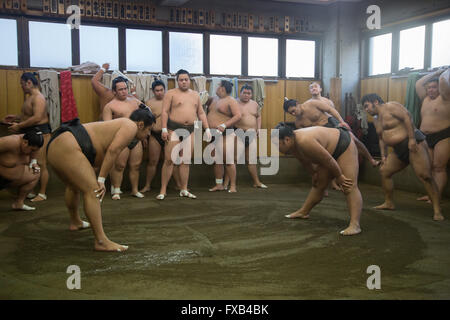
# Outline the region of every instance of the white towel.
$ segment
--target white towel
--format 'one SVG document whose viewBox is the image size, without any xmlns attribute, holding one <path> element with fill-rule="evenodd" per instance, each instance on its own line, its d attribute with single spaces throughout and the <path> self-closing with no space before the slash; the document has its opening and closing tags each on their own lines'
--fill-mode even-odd
<svg viewBox="0 0 450 320">
<path fill-rule="evenodd" d="M 39 75 L 40 83 L 42 91 L 47 103 L 46 104 L 47 111 L 49 118 L 49 123 L 53 131 L 60 127 L 61 121 L 61 112 L 60 101 L 59 86 L 58 73 L 53 70 L 40 70 Z"/>
</svg>

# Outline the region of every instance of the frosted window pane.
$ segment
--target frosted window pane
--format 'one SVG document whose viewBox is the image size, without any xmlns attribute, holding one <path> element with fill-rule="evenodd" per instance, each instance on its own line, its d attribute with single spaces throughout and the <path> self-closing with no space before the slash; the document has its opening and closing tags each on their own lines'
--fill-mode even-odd
<svg viewBox="0 0 450 320">
<path fill-rule="evenodd" d="M 69 25 L 60 23 L 50 23 L 29 21 L 30 63 L 31 67 L 43 67 L 66 68 L 72 65 L 71 29 Z"/>
<path fill-rule="evenodd" d="M 203 73 L 203 34 L 169 32 L 170 71 L 172 73 L 176 73 L 180 69 L 184 69 L 191 73 Z"/>
<path fill-rule="evenodd" d="M 287 40 L 286 45 L 286 77 L 309 77 L 313 78 L 315 75 L 315 41 L 295 40 Z"/>
<path fill-rule="evenodd" d="M 140 30 L 132 29 L 126 29 L 126 48 L 127 70 L 132 71 L 141 71 L 162 72 L 162 31 L 156 31 Z"/>
<path fill-rule="evenodd" d="M 440 66 L 450 65 L 450 19 L 444 21 L 438 22 L 433 24 L 432 52 L 432 68 Z"/>
<path fill-rule="evenodd" d="M 392 38 L 392 34 L 390 33 L 370 38 L 370 54 L 369 75 L 385 74 L 391 72 L 391 58 Z"/>
<path fill-rule="evenodd" d="M 210 35 L 210 74 L 237 75 L 241 75 L 241 47 L 242 43 L 240 38 L 242 37 L 236 36 Z"/>
<path fill-rule="evenodd" d="M 260 38 L 248 37 L 248 71 L 250 76 L 278 76 L 278 40 L 270 38 Z"/>
<path fill-rule="evenodd" d="M 17 34 L 17 27 L 16 20 L 10 19 L 0 19 L 0 43 L 2 43 L 2 50 L 0 50 L 0 65 L 17 66 L 18 64 L 18 57 Z"/>
<path fill-rule="evenodd" d="M 114 70 L 118 70 L 118 29 L 116 28 L 105 27 L 87 26 L 80 25 L 80 62 L 82 63 L 90 61 L 101 65 L 104 63 L 110 63 L 110 68 Z"/>
<path fill-rule="evenodd" d="M 400 31 L 400 35 L 399 68 L 400 70 L 406 67 L 417 69 L 423 69 L 424 65 L 425 34 L 425 26 L 421 26 Z"/>
</svg>

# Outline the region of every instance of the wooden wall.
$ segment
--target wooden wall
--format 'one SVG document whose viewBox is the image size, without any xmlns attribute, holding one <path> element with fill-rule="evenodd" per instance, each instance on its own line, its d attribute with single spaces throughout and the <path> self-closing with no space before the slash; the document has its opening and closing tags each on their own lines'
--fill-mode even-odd
<svg viewBox="0 0 450 320">
<path fill-rule="evenodd" d="M 283 112 L 284 96 L 302 102 L 310 98 L 308 87 L 311 81 L 279 80 L 277 82 L 265 82 L 266 96 L 265 103 L 262 112 L 262 128 L 269 129 L 273 129 L 280 121 L 294 121 L 294 117 Z M 20 86 L 20 76 L 25 70 L 14 70 L 0 69 L 0 119 L 9 114 L 20 114 L 24 97 L 23 92 Z M 93 90 L 91 84 L 91 76 L 83 75 L 72 75 L 72 86 L 80 120 L 85 123 L 99 120 L 99 101 L 97 96 Z M 175 84 L 173 79 L 169 79 L 168 84 L 169 89 L 174 88 Z M 269 131 L 268 141 L 269 151 L 270 149 L 270 133 Z M 246 83 L 244 82 L 239 82 L 239 89 Z M 210 82 L 206 82 L 208 91 Z"/>
<path fill-rule="evenodd" d="M 372 93 L 376 93 L 386 102 L 391 101 L 395 101 L 404 104 L 406 95 L 407 78 L 396 78 L 392 79 L 389 77 L 382 77 L 378 78 L 370 78 L 361 80 L 361 97 L 367 94 Z"/>
</svg>

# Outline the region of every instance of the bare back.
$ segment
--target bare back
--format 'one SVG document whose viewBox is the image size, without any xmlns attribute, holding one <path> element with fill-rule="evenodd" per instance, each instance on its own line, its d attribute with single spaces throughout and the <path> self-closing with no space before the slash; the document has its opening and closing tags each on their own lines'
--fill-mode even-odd
<svg viewBox="0 0 450 320">
<path fill-rule="evenodd" d="M 207 115 L 208 124 L 212 128 L 218 127 L 220 125 L 233 117 L 231 110 L 230 104 L 232 103 L 232 97 L 228 96 L 224 98 L 215 97 L 209 107 L 209 111 Z"/>
<path fill-rule="evenodd" d="M 88 133 L 91 139 L 93 146 L 96 151 L 95 167 L 100 167 L 103 161 L 106 152 L 110 146 L 112 142 L 121 128 L 125 128 L 129 127 L 130 132 L 129 135 L 121 137 L 120 138 L 125 140 L 125 145 L 132 141 L 136 134 L 136 126 L 133 121 L 127 118 L 121 118 L 103 122 L 101 121 L 88 123 L 83 125 Z"/>
<path fill-rule="evenodd" d="M 21 174 L 23 174 L 23 165 L 30 163 L 30 155 L 22 152 L 20 147 L 21 145 L 21 135 L 11 135 L 0 138 L 0 176 L 10 180 L 20 179 Z"/>
<path fill-rule="evenodd" d="M 37 116 L 38 118 L 34 124 L 35 125 L 44 124 L 49 122 L 48 113 L 47 113 L 45 96 L 43 96 L 41 92 L 37 91 L 32 94 L 26 95 L 22 108 L 22 121 L 25 121 L 34 116 Z"/>
<path fill-rule="evenodd" d="M 329 115 L 318 108 L 314 99 L 311 99 L 304 103 L 300 106 L 301 110 L 301 114 L 297 117 L 295 122 L 296 126 L 302 128 L 314 126 L 324 126 L 328 121 Z"/>
</svg>

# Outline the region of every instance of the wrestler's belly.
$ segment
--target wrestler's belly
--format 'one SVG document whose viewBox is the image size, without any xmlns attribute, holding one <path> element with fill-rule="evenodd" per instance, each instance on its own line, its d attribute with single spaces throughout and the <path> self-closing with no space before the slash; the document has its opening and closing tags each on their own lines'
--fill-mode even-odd
<svg viewBox="0 0 450 320">
<path fill-rule="evenodd" d="M 194 123 L 197 119 L 197 114 L 192 112 L 188 113 L 175 112 L 171 112 L 169 115 L 170 120 L 181 124 L 184 125 L 193 125 Z"/>
<path fill-rule="evenodd" d="M 243 129 L 245 131 L 249 129 L 257 129 L 257 123 L 256 118 L 252 116 L 247 116 L 249 117 L 242 117 L 240 121 L 236 123 L 235 127 Z"/>
<path fill-rule="evenodd" d="M 22 176 L 24 172 L 24 164 L 14 164 L 14 166 L 12 167 L 5 167 L 7 166 L 0 165 L 0 176 L 7 179 L 12 181 L 13 180 L 21 179 Z"/>
<path fill-rule="evenodd" d="M 405 129 L 392 129 L 390 130 L 384 130 L 382 135 L 384 143 L 389 146 L 394 146 L 406 139 L 408 135 Z"/>
<path fill-rule="evenodd" d="M 420 130 L 426 134 L 436 133 L 437 132 L 441 131 L 449 127 L 450 125 L 450 115 L 447 115 L 447 117 L 441 116 L 443 117 L 429 116 L 425 116 L 427 115 L 423 116 L 422 117 L 420 129 Z"/>
<path fill-rule="evenodd" d="M 227 116 L 216 112 L 210 112 L 207 117 L 209 127 L 211 128 L 215 128 L 222 124 L 230 119 L 231 118 Z"/>
</svg>

